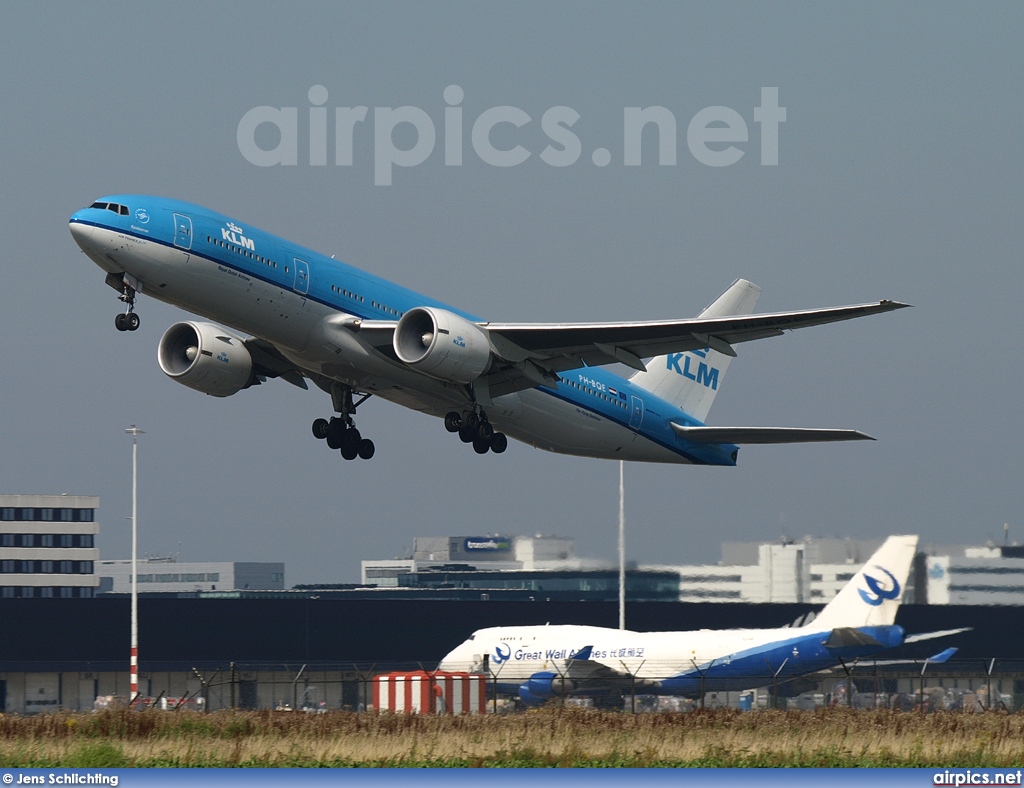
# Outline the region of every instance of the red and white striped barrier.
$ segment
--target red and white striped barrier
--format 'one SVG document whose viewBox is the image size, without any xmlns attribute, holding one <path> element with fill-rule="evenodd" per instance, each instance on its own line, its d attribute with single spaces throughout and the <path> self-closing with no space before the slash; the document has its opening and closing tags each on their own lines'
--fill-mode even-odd
<svg viewBox="0 0 1024 788">
<path fill-rule="evenodd" d="M 459 672 L 441 672 L 411 671 L 377 675 L 373 680 L 373 706 L 379 711 L 390 711 L 398 713 L 421 713 L 486 714 L 486 676 Z"/>
</svg>

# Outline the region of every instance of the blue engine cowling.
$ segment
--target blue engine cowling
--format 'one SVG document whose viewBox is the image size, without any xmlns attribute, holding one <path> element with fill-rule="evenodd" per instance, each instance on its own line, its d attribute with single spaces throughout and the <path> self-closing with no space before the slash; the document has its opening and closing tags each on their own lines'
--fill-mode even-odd
<svg viewBox="0 0 1024 788">
<path fill-rule="evenodd" d="M 521 702 L 528 706 L 534 707 L 543 705 L 545 703 L 550 699 L 550 696 L 542 698 L 536 697 L 531 694 L 528 688 L 528 683 L 523 683 L 519 688 L 518 692 Z"/>
<path fill-rule="evenodd" d="M 520 699 L 529 704 L 541 704 L 553 697 L 571 694 L 576 688 L 576 682 L 570 679 L 565 679 L 555 672 L 547 671 L 541 671 L 531 675 L 529 679 L 520 686 L 519 691 Z"/>
</svg>

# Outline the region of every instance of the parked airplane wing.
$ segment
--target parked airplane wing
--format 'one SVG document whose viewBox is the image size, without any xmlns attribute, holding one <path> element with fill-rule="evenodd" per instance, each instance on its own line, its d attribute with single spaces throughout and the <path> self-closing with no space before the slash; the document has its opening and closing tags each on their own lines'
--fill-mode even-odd
<svg viewBox="0 0 1024 788">
<path fill-rule="evenodd" d="M 686 426 L 672 422 L 671 427 L 679 437 L 697 443 L 724 444 L 776 444 L 810 442 L 863 440 L 875 440 L 870 436 L 858 430 L 773 427 L 702 427 Z"/>
</svg>

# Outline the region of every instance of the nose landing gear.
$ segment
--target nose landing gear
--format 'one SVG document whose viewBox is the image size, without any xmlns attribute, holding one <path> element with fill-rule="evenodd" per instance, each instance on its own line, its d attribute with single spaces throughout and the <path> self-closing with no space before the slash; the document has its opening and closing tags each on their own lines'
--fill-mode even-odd
<svg viewBox="0 0 1024 788">
<path fill-rule="evenodd" d="M 486 414 L 472 410 L 461 413 L 452 410 L 445 417 L 444 422 L 447 432 L 458 433 L 461 442 L 472 444 L 475 452 L 479 454 L 484 454 L 491 451 L 497 454 L 503 453 L 506 449 L 508 444 L 507 438 L 503 433 L 497 432 L 487 419 Z"/>
<path fill-rule="evenodd" d="M 126 303 L 127 307 L 127 312 L 116 315 L 115 320 L 115 326 L 118 331 L 134 331 L 138 329 L 140 324 L 140 317 L 134 311 L 136 296 L 136 289 L 126 282 L 122 282 L 120 287 L 121 291 L 120 300 Z"/>
</svg>

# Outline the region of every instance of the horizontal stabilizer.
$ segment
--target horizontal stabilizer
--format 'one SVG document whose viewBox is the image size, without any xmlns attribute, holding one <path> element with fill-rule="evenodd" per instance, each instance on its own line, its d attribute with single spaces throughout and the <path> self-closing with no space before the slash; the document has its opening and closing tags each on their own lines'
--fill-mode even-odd
<svg viewBox="0 0 1024 788">
<path fill-rule="evenodd" d="M 950 647 L 941 652 L 940 653 L 928 658 L 928 663 L 944 663 L 958 651 L 958 647 Z"/>
<path fill-rule="evenodd" d="M 774 444 L 863 440 L 875 440 L 870 436 L 857 430 L 772 427 L 721 427 L 685 426 L 672 422 L 671 426 L 676 435 L 683 439 L 697 443 L 718 444 Z"/>
<path fill-rule="evenodd" d="M 904 642 L 907 644 L 944 637 L 970 631 L 974 628 L 971 627 L 965 627 L 961 628 L 915 634 L 907 637 Z"/>
</svg>

